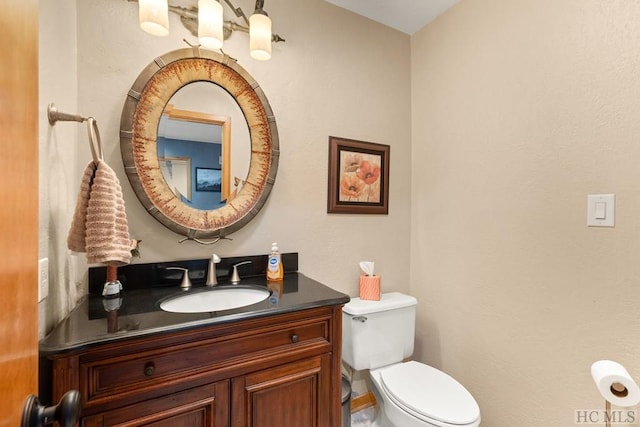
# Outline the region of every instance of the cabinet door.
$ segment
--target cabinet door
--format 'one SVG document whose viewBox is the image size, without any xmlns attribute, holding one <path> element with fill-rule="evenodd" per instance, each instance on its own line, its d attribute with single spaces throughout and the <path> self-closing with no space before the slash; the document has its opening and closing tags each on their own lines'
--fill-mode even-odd
<svg viewBox="0 0 640 427">
<path fill-rule="evenodd" d="M 232 427 L 330 427 L 330 412 L 340 408 L 332 408 L 330 384 L 331 376 L 331 359 L 329 353 L 253 373 L 232 380 Z"/>
<path fill-rule="evenodd" d="M 127 427 L 229 427 L 229 381 L 223 381 L 218 383 L 207 385 L 142 402 L 122 408 L 84 418 L 80 421 L 82 427 L 110 427 L 114 426 Z"/>
</svg>

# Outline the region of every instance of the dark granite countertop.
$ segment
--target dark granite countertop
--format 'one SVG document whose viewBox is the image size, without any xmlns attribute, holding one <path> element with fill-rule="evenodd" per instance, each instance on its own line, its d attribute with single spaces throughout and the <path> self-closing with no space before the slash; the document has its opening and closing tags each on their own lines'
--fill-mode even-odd
<svg viewBox="0 0 640 427">
<path fill-rule="evenodd" d="M 215 312 L 197 313 L 173 313 L 163 311 L 160 307 L 160 301 L 171 296 L 191 292 L 205 291 L 204 286 L 194 286 L 190 291 L 182 291 L 177 286 L 127 290 L 122 292 L 119 298 L 108 300 L 97 294 L 91 294 L 78 305 L 57 327 L 40 342 L 40 353 L 45 356 L 56 353 L 74 351 L 87 347 L 114 341 L 165 333 L 261 317 L 319 307 L 345 304 L 351 299 L 347 295 L 332 289 L 300 273 L 286 273 L 280 289 L 261 302 L 240 308 Z M 253 285 L 267 287 L 266 280 L 262 276 L 243 279 L 240 285 Z M 223 283 L 219 286 L 227 286 Z"/>
</svg>

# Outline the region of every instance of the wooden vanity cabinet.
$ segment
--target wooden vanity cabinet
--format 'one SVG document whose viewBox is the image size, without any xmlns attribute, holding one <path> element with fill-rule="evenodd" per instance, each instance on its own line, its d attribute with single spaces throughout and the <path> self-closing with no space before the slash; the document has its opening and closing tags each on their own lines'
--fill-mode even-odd
<svg viewBox="0 0 640 427">
<path fill-rule="evenodd" d="M 206 326 L 95 345 L 67 353 L 48 355 L 52 362 L 53 399 L 57 402 L 68 389 L 80 390 L 83 405 L 79 425 L 83 427 L 123 426 L 290 427 L 339 427 L 341 423 L 341 306 L 328 306 L 259 318 Z"/>
</svg>

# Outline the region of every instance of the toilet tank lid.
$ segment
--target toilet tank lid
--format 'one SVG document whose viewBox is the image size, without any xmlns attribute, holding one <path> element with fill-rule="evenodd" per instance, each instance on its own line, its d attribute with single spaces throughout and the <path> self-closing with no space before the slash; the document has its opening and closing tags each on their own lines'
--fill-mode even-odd
<svg viewBox="0 0 640 427">
<path fill-rule="evenodd" d="M 413 306 L 417 305 L 417 301 L 414 297 L 397 292 L 393 292 L 391 293 L 382 293 L 380 301 L 370 300 L 363 300 L 359 298 L 351 298 L 350 302 L 343 307 L 343 312 L 355 316 L 368 314 Z"/>
</svg>

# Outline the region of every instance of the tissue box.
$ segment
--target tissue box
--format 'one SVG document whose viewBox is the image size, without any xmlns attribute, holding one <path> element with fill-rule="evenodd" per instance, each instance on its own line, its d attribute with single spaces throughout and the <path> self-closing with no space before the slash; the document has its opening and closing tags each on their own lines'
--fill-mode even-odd
<svg viewBox="0 0 640 427">
<path fill-rule="evenodd" d="M 361 275 L 359 282 L 359 295 L 360 299 L 365 300 L 374 300 L 379 301 L 381 295 L 380 276 L 375 275 L 371 276 Z"/>
</svg>

